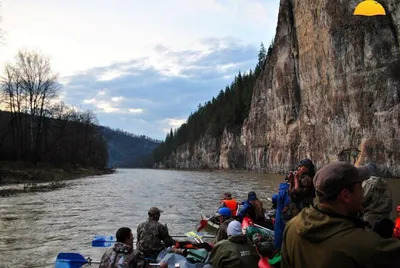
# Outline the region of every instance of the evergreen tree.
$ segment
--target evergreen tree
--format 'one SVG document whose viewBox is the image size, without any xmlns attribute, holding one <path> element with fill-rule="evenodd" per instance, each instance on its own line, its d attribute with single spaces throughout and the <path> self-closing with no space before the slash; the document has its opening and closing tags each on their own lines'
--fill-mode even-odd
<svg viewBox="0 0 400 268">
<path fill-rule="evenodd" d="M 221 136 L 225 127 L 231 130 L 242 125 L 244 121 L 248 116 L 250 109 L 253 90 L 257 79 L 263 68 L 267 58 L 271 55 L 273 47 L 273 41 L 268 49 L 268 54 L 262 42 L 258 56 L 258 62 L 254 69 L 246 73 L 239 72 L 230 85 L 226 86 L 224 90 L 220 90 L 219 94 L 210 101 L 203 104 L 199 103 L 196 112 L 190 114 L 186 122 L 176 129 L 168 133 L 164 142 L 159 145 L 154 151 L 153 156 L 153 161 L 158 162 L 162 161 L 180 146 L 186 144 L 192 145 L 205 135 L 210 135 L 213 137 L 217 137 Z"/>
<path fill-rule="evenodd" d="M 263 69 L 265 61 L 267 54 L 266 50 L 263 43 L 261 43 L 260 48 L 260 50 L 258 54 L 258 64 L 261 69 Z"/>
</svg>

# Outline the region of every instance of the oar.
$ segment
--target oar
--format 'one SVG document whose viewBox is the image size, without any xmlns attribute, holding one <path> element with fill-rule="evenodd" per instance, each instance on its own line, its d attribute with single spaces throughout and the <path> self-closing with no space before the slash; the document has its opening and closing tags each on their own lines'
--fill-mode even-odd
<svg viewBox="0 0 400 268">
<path fill-rule="evenodd" d="M 109 247 L 113 244 L 111 243 L 115 243 L 116 241 L 113 236 L 109 235 L 110 236 L 95 236 L 93 240 L 92 241 L 92 247 Z"/>
<path fill-rule="evenodd" d="M 190 238 L 194 238 L 195 241 L 199 243 L 204 243 L 204 241 L 203 241 L 201 236 L 200 236 L 196 233 L 192 231 L 192 232 L 185 233 L 186 236 Z"/>
<path fill-rule="evenodd" d="M 260 225 L 253 223 L 253 225 L 259 228 L 269 230 L 267 231 L 272 231 L 272 230 Z"/>
<path fill-rule="evenodd" d="M 82 255 L 79 253 L 67 253 L 63 252 L 58 254 L 54 268 L 79 268 L 86 264 L 100 264 L 100 261 L 92 261 L 89 256 L 87 259 Z M 161 264 L 159 263 L 151 263 L 148 265 L 153 266 L 161 266 Z"/>
<path fill-rule="evenodd" d="M 211 217 L 204 219 L 203 218 L 200 222 L 200 226 L 197 228 L 197 232 L 199 232 L 207 226 L 208 221 L 214 218 L 216 214 L 215 212 Z M 203 216 L 202 214 L 201 216 Z"/>
<path fill-rule="evenodd" d="M 99 264 L 100 262 L 93 261 L 92 262 L 90 258 L 87 259 L 79 253 L 68 253 L 62 252 L 58 254 L 55 265 L 55 268 L 79 268 L 85 264 Z"/>
</svg>

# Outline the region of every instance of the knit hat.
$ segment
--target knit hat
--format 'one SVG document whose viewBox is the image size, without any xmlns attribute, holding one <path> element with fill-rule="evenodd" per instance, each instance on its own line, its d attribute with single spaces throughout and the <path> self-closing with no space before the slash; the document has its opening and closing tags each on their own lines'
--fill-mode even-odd
<svg viewBox="0 0 400 268">
<path fill-rule="evenodd" d="M 227 229 L 227 235 L 230 236 L 237 236 L 242 235 L 242 226 L 240 222 L 235 220 L 231 222 L 230 222 Z"/>
</svg>

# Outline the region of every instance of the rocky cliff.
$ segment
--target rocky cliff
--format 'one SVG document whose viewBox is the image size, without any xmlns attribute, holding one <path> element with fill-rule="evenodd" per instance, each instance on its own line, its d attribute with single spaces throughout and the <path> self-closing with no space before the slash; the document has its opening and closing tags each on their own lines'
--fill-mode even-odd
<svg viewBox="0 0 400 268">
<path fill-rule="evenodd" d="M 311 158 L 319 167 L 331 161 L 340 160 L 365 162 L 371 160 L 387 171 L 387 175 L 400 176 L 400 83 L 392 74 L 392 67 L 396 65 L 399 58 L 400 14 L 400 2 L 393 0 L 381 1 L 388 15 L 371 17 L 353 16 L 353 12 L 360 0 L 281 0 L 275 39 L 273 49 L 267 59 L 263 73 L 258 78 L 253 94 L 250 112 L 241 130 L 236 133 L 225 131 L 222 137 L 215 139 L 206 136 L 193 147 L 191 153 L 188 146 L 181 147 L 171 159 L 176 167 L 182 166 L 194 168 L 202 166 L 225 168 L 244 168 L 269 172 L 283 172 L 305 157 Z"/>
</svg>

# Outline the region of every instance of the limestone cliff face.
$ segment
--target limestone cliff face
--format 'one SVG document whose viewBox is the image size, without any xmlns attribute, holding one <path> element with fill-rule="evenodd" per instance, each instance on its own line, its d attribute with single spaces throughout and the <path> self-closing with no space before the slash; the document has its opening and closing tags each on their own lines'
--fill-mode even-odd
<svg viewBox="0 0 400 268">
<path fill-rule="evenodd" d="M 240 133 L 231 133 L 227 131 L 218 140 L 205 137 L 194 146 L 193 152 L 186 146 L 181 147 L 171 159 L 178 166 L 193 167 L 201 165 L 223 168 L 243 168 L 266 172 L 283 172 L 293 167 L 301 158 L 310 157 L 319 167 L 331 161 L 342 160 L 353 162 L 357 160 L 361 164 L 367 161 L 373 161 L 393 176 L 400 177 L 400 82 L 390 76 L 390 69 L 399 58 L 400 14 L 400 1 L 394 0 L 380 1 L 387 11 L 387 16 L 365 17 L 353 16 L 353 11 L 360 0 L 281 0 L 273 52 L 268 56 L 264 71 L 259 77 L 254 89 L 249 117 L 245 121 Z"/>
<path fill-rule="evenodd" d="M 250 115 L 243 128 L 243 134 L 246 141 L 248 158 L 247 166 L 253 169 L 264 167 L 269 171 L 283 171 L 304 157 L 309 157 L 319 166 L 335 160 L 345 160 L 353 162 L 361 149 L 365 153 L 363 161 L 373 161 L 386 169 L 396 176 L 400 176 L 400 83 L 390 77 L 390 69 L 399 54 L 400 1 L 381 1 L 389 14 L 385 17 L 353 17 L 352 12 L 360 1 L 356 0 L 337 1 L 327 0 L 281 0 L 274 50 L 266 62 L 266 69 L 258 80 L 254 90 Z"/>
</svg>

